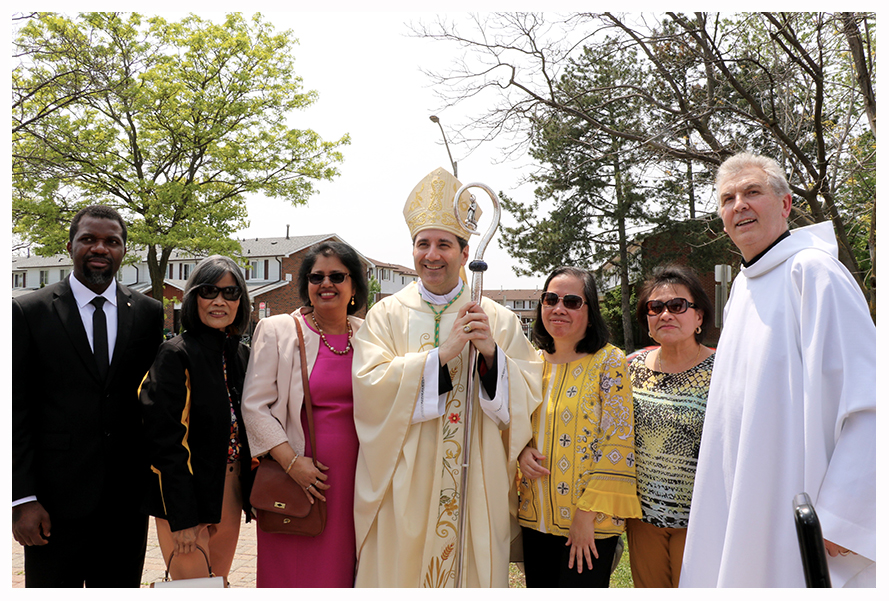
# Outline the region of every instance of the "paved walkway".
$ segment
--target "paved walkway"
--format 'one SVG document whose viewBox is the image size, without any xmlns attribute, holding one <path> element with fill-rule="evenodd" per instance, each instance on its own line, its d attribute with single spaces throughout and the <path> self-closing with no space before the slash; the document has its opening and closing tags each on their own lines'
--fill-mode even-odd
<svg viewBox="0 0 889 601">
<path fill-rule="evenodd" d="M 231 588 L 255 588 L 256 582 L 256 549 L 255 522 L 241 525 L 239 541 L 229 577 Z M 150 583 L 162 580 L 164 575 L 164 563 L 157 540 L 153 517 L 149 521 L 149 528 L 147 548 L 142 580 L 142 586 L 147 587 Z M 12 565 L 12 588 L 24 588 L 24 558 L 23 547 L 16 542 L 11 535 L 12 547 L 11 561 Z"/>
</svg>

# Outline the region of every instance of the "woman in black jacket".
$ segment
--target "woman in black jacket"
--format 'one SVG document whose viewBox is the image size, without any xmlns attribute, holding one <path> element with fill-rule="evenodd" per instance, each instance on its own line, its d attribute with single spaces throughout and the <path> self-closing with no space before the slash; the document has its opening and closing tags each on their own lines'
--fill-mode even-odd
<svg viewBox="0 0 889 601">
<path fill-rule="evenodd" d="M 249 497 L 252 482 L 251 457 L 242 420 L 240 403 L 249 349 L 240 343 L 240 335 L 247 326 L 250 314 L 250 302 L 241 269 L 228 257 L 215 255 L 201 261 L 187 281 L 181 311 L 183 333 L 163 343 L 139 390 L 151 469 L 146 511 L 156 517 L 157 535 L 165 561 L 175 558 L 169 567 L 172 579 L 207 576 L 207 567 L 203 554 L 195 551 L 197 545 L 207 553 L 214 573 L 227 579 L 237 544 L 242 509 L 250 519 Z"/>
</svg>

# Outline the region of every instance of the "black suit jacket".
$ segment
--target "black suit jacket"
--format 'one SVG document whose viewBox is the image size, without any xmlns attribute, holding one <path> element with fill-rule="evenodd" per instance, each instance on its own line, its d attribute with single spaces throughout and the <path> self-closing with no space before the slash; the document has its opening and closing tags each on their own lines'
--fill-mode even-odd
<svg viewBox="0 0 889 601">
<path fill-rule="evenodd" d="M 161 342 L 164 317 L 162 303 L 117 284 L 118 330 L 112 359 L 106 380 L 102 382 L 67 278 L 63 281 L 13 300 L 12 331 L 13 353 L 12 501 L 35 494 L 51 517 L 79 518 L 84 516 L 109 499 L 102 495 L 110 491 L 114 502 L 139 509 L 143 492 L 140 480 L 146 465 L 142 444 L 142 430 L 137 389 L 153 360 Z"/>
</svg>

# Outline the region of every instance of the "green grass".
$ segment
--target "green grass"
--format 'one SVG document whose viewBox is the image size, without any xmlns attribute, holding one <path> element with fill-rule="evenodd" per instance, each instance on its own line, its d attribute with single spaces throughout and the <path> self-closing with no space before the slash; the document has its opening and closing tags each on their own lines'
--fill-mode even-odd
<svg viewBox="0 0 889 601">
<path fill-rule="evenodd" d="M 622 534 L 622 538 L 624 546 L 624 551 L 617 568 L 611 576 L 610 584 L 610 588 L 633 588 L 633 584 L 630 567 L 628 546 L 626 538 L 626 534 Z M 524 573 L 518 564 L 512 563 L 509 568 L 509 584 L 510 588 L 525 588 Z"/>
<path fill-rule="evenodd" d="M 625 533 L 621 535 L 624 546 L 624 551 L 619 564 L 611 577 L 610 584 L 610 588 L 634 588 L 630 567 L 628 545 Z"/>
</svg>

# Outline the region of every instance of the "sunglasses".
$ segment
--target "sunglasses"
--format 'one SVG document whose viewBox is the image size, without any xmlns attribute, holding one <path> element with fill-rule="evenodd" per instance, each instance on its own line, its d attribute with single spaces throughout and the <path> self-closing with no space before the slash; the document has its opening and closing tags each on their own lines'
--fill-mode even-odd
<svg viewBox="0 0 889 601">
<path fill-rule="evenodd" d="M 197 287 L 197 293 L 201 298 L 209 300 L 215 299 L 221 291 L 224 300 L 229 301 L 236 301 L 240 299 L 241 293 L 241 288 L 238 286 L 229 286 L 221 288 L 211 284 L 202 284 Z"/>
<path fill-rule="evenodd" d="M 665 308 L 672 314 L 681 314 L 686 312 L 689 307 L 696 308 L 695 304 L 689 302 L 683 298 L 675 298 L 665 302 L 659 300 L 649 301 L 645 304 L 648 316 L 659 316 Z"/>
<path fill-rule="evenodd" d="M 561 300 L 565 308 L 571 310 L 579 310 L 586 302 L 582 297 L 572 294 L 568 294 L 561 297 L 552 292 L 545 292 L 540 296 L 540 301 L 543 305 L 550 306 L 556 306 L 560 300 Z"/>
<path fill-rule="evenodd" d="M 349 276 L 349 273 L 338 272 L 334 272 L 329 274 L 317 273 L 309 273 L 307 278 L 310 283 L 315 285 L 319 285 L 323 283 L 325 277 L 329 279 L 332 284 L 340 284 L 344 282 L 345 278 Z"/>
</svg>

